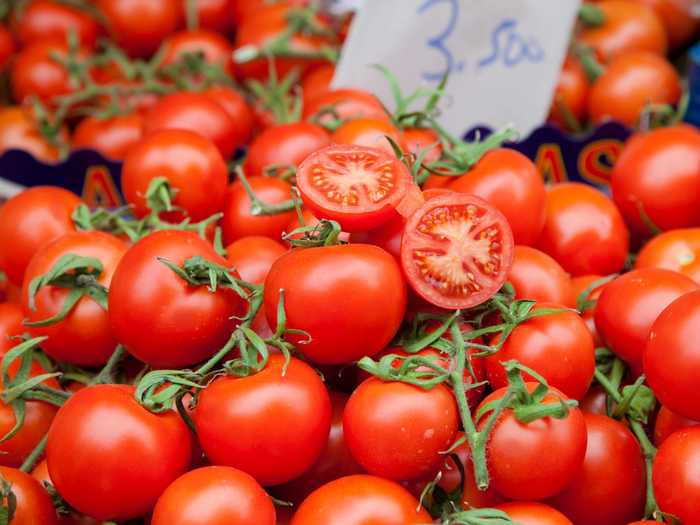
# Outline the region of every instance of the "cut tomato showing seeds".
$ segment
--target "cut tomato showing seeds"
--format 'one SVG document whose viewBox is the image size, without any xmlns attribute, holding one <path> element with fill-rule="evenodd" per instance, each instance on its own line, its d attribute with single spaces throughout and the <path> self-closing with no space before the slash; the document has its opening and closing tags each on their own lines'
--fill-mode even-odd
<svg viewBox="0 0 700 525">
<path fill-rule="evenodd" d="M 495 208 L 480 198 L 466 194 L 455 193 L 430 199 L 408 220 L 404 231 L 401 249 L 402 266 L 411 285 L 417 294 L 434 305 L 448 309 L 466 309 L 482 303 L 494 295 L 504 283 L 511 265 L 514 245 L 512 232 L 504 216 Z"/>
<path fill-rule="evenodd" d="M 345 231 L 353 232 L 366 230 L 380 226 L 398 215 L 396 208 L 406 195 L 413 182 L 407 168 L 393 155 L 373 148 L 358 146 L 333 145 L 315 152 L 305 159 L 298 168 L 296 180 L 303 201 L 314 213 L 317 217 L 337 221 Z"/>
</svg>

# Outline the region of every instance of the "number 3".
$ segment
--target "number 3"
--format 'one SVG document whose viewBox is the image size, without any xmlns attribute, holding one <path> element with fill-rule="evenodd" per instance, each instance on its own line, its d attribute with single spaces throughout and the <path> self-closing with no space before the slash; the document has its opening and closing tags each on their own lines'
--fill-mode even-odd
<svg viewBox="0 0 700 525">
<path fill-rule="evenodd" d="M 453 70 L 461 71 L 463 67 L 463 62 L 456 62 L 451 51 L 447 47 L 446 42 L 453 32 L 456 26 L 459 14 L 459 0 L 427 0 L 418 9 L 418 14 L 422 14 L 439 4 L 446 3 L 450 6 L 449 18 L 447 27 L 439 34 L 427 40 L 427 45 L 435 50 L 442 55 L 445 62 L 445 68 L 441 71 L 425 72 L 421 75 L 425 80 L 435 82 L 442 80 L 445 74 L 450 74 Z"/>
</svg>

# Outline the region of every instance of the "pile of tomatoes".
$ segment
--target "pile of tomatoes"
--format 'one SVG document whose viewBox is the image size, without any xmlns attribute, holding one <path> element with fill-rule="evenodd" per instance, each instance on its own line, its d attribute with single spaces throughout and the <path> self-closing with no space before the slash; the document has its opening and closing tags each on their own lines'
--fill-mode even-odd
<svg viewBox="0 0 700 525">
<path fill-rule="evenodd" d="M 552 120 L 572 129 L 612 117 L 640 127 L 631 137 L 614 167 L 609 195 L 582 183 L 547 184 L 530 159 L 500 144 L 513 136 L 508 129 L 480 141 L 462 142 L 438 124 L 441 89 L 405 95 L 385 68 L 397 106 L 392 114 L 368 91 L 328 87 L 350 17 L 331 15 L 304 1 L 238 0 L 27 0 L 8 12 L 0 36 L 12 105 L 0 108 L 0 151 L 22 148 L 46 163 L 61 161 L 72 149 L 91 148 L 122 164 L 123 209 L 91 208 L 79 197 L 57 186 L 33 186 L 0 205 L 0 522 L 16 525 L 422 525 L 635 525 L 660 522 L 700 525 L 700 397 L 696 386 L 700 362 L 700 130 L 672 119 L 643 118 L 680 100 L 680 81 L 663 54 L 686 43 L 699 28 L 682 1 L 604 0 L 585 6 L 552 110 Z M 580 60 L 599 75 L 590 90 Z"/>
</svg>

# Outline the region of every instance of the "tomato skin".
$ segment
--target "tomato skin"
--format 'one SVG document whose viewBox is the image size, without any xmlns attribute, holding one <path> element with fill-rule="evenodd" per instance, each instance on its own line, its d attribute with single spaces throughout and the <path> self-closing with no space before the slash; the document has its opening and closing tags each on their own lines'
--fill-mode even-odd
<svg viewBox="0 0 700 525">
<path fill-rule="evenodd" d="M 417 157 L 422 149 L 431 148 L 424 157 L 423 162 L 428 164 L 439 160 L 442 154 L 443 149 L 437 132 L 429 128 L 408 128 L 401 131 L 405 151 Z"/>
<path fill-rule="evenodd" d="M 589 186 L 579 183 L 559 183 L 548 189 L 546 204 L 547 216 L 542 234 L 536 247 L 553 257 L 563 268 L 573 276 L 588 274 L 598 274 L 607 275 L 619 271 L 625 263 L 629 245 L 629 233 L 618 209 L 603 193 Z"/>
<path fill-rule="evenodd" d="M 383 119 L 389 119 L 389 115 L 376 97 L 370 92 L 357 89 L 339 89 L 328 91 L 309 101 L 309 103 L 304 105 L 303 118 L 307 120 L 317 116 L 320 123 L 328 123 L 336 119 L 344 121 L 362 118 Z M 319 116 L 319 113 L 326 108 L 333 108 L 335 114 Z"/>
<path fill-rule="evenodd" d="M 700 20 L 692 14 L 692 8 L 693 4 L 692 0 L 637 0 L 638 3 L 644 4 L 652 8 L 665 26 L 666 31 L 671 49 L 677 49 L 690 42 L 700 27 Z"/>
<path fill-rule="evenodd" d="M 664 309 L 682 295 L 700 289 L 697 283 L 682 274 L 662 269 L 648 268 L 632 271 L 617 278 L 606 285 L 599 298 L 596 308 L 595 319 L 597 330 L 609 348 L 630 365 L 635 373 L 641 372 L 644 349 L 653 324 Z"/>
<path fill-rule="evenodd" d="M 137 113 L 127 115 L 121 115 L 104 119 L 100 119 L 90 116 L 82 120 L 77 126 L 73 135 L 71 145 L 73 149 L 94 149 L 109 159 L 117 161 L 123 161 L 128 151 L 143 138 L 143 117 Z"/>
<path fill-rule="evenodd" d="M 696 387 L 697 375 L 700 371 L 700 343 L 694 334 L 700 320 L 700 290 L 686 294 L 673 301 L 657 318 L 652 326 L 644 352 L 643 367 L 649 383 L 661 404 L 681 416 L 693 419 L 700 419 L 700 407 Z"/>
<path fill-rule="evenodd" d="M 231 19 L 235 27 L 241 24 L 245 18 L 259 10 L 262 7 L 268 3 L 267 0 L 229 0 L 229 9 L 231 13 Z M 302 7 L 309 4 L 309 0 L 285 0 L 285 3 L 291 6 L 298 6 Z"/>
<path fill-rule="evenodd" d="M 627 143 L 619 157 L 612 174 L 611 185 L 613 198 L 631 229 L 637 234 L 648 237 L 652 232 L 640 215 L 640 206 L 653 224 L 663 231 L 677 228 L 692 227 L 700 224 L 700 213 L 695 205 L 697 197 L 700 193 L 700 131 L 688 125 L 677 125 L 633 136 Z"/>
<path fill-rule="evenodd" d="M 74 508 L 80 512 L 102 520 L 124 520 L 143 516 L 152 510 L 158 498 L 168 485 L 187 470 L 192 457 L 192 439 L 190 431 L 177 413 L 173 411 L 160 414 L 150 413 L 135 401 L 133 387 L 118 385 L 97 385 L 86 387 L 73 395 L 58 412 L 49 432 L 46 452 L 49 473 L 58 492 Z M 154 467 L 145 469 L 144 464 Z"/>
<path fill-rule="evenodd" d="M 551 257 L 542 251 L 526 246 L 515 246 L 512 265 L 507 280 L 514 286 L 516 299 L 528 299 L 562 304 L 568 307 L 573 307 L 575 303 L 571 279 L 566 271 Z"/>
<path fill-rule="evenodd" d="M 59 160 L 60 153 L 58 149 L 52 145 L 41 135 L 28 111 L 18 106 L 8 106 L 0 110 L 0 155 L 8 150 L 17 149 L 26 151 L 38 160 L 45 163 L 51 163 Z M 60 137 L 64 139 L 67 135 L 65 128 L 60 131 Z"/>
<path fill-rule="evenodd" d="M 579 295 L 583 293 L 586 289 L 594 283 L 601 280 L 604 277 L 597 275 L 585 275 L 571 279 L 571 282 L 573 291 L 574 305 L 578 300 Z M 579 312 L 593 338 L 595 348 L 602 345 L 601 340 L 596 327 L 594 318 L 596 305 L 593 305 Z M 586 299 L 593 301 L 597 301 L 605 285 L 603 284 L 590 291 Z"/>
<path fill-rule="evenodd" d="M 70 32 L 74 32 L 80 44 L 89 48 L 94 47 L 99 33 L 99 27 L 96 21 L 82 10 L 52 0 L 33 0 L 22 11 L 19 17 L 15 16 L 12 21 L 14 31 L 20 43 L 24 46 L 48 39 L 66 42 Z"/>
<path fill-rule="evenodd" d="M 558 80 L 549 114 L 547 121 L 553 123 L 566 130 L 569 126 L 562 107 L 566 108 L 579 123 L 585 121 L 587 110 L 587 103 L 590 89 L 589 82 L 583 67 L 577 58 L 572 55 L 567 55 Z"/>
<path fill-rule="evenodd" d="M 22 323 L 23 319 L 22 309 L 18 304 L 10 303 L 0 303 L 0 357 L 5 355 L 9 350 L 18 344 L 18 340 L 11 340 L 10 337 L 22 335 L 25 329 Z"/>
<path fill-rule="evenodd" d="M 388 153 L 394 155 L 393 149 L 387 138 L 391 138 L 401 149 L 403 141 L 398 129 L 385 119 L 371 119 L 365 118 L 352 120 L 345 123 L 338 127 L 331 136 L 331 142 L 338 144 L 353 145 L 369 147 L 379 149 Z"/>
<path fill-rule="evenodd" d="M 661 406 L 655 421 L 654 432 L 654 442 L 657 447 L 661 446 L 668 437 L 677 431 L 690 427 L 700 425 L 700 421 L 684 417 L 676 414 L 664 406 Z"/>
<path fill-rule="evenodd" d="M 0 246 L 13 246 L 13 250 L 0 250 L 0 270 L 4 271 L 12 284 L 21 285 L 26 268 L 31 258 L 41 246 L 67 233 L 76 231 L 71 215 L 82 202 L 76 195 L 62 188 L 47 186 L 38 186 L 24 191 L 8 200 L 0 209 Z"/>
<path fill-rule="evenodd" d="M 177 265 L 194 256 L 199 256 L 225 267 L 229 266 L 227 261 L 216 253 L 211 244 L 191 232 L 169 230 L 152 233 L 138 242 L 124 255 L 113 276 L 109 301 L 109 315 L 112 331 L 117 340 L 135 357 L 153 366 L 171 368 L 195 364 L 211 356 L 225 344 L 236 325 L 235 317 L 239 317 L 247 311 L 244 302 L 233 290 L 220 288 L 213 294 L 203 287 L 194 289 L 155 257 L 161 257 Z"/>
<path fill-rule="evenodd" d="M 614 119 L 632 127 L 638 123 L 641 114 L 648 104 L 677 104 L 682 93 L 679 75 L 664 57 L 647 52 L 639 51 L 626 53 L 614 59 L 608 66 L 605 71 L 592 85 L 589 98 L 588 111 L 592 122 L 600 123 L 609 119 Z"/>
<path fill-rule="evenodd" d="M 267 237 L 259 236 L 250 236 L 241 238 L 229 245 L 226 249 L 227 254 L 226 258 L 238 272 L 243 280 L 257 284 L 262 284 L 272 264 L 288 250 L 279 242 Z"/>
<path fill-rule="evenodd" d="M 335 66 L 332 64 L 320 64 L 307 72 L 301 80 L 301 87 L 304 104 L 325 93 L 330 90 L 330 85 L 335 73 Z"/>
<path fill-rule="evenodd" d="M 0 466 L 0 476 L 10 484 L 17 500 L 15 514 L 11 521 L 13 525 L 58 525 L 58 518 L 51 499 L 40 483 L 29 475 L 15 468 Z"/>
<path fill-rule="evenodd" d="M 331 405 L 327 390 L 320 378 L 310 366 L 295 358 L 291 359 L 284 375 L 282 371 L 285 361 L 283 355 L 273 354 L 262 371 L 243 378 L 224 377 L 215 381 L 201 393 L 193 417 L 200 443 L 206 455 L 214 464 L 230 466 L 247 472 L 263 485 L 275 485 L 289 481 L 301 475 L 314 464 L 323 451 L 329 435 L 331 416 Z"/>
<path fill-rule="evenodd" d="M 489 152 L 468 172 L 447 186 L 452 190 L 475 195 L 490 203 L 503 213 L 511 226 L 515 243 L 525 245 L 534 245 L 539 237 L 546 218 L 544 205 L 546 197 L 544 182 L 533 162 L 517 151 L 505 148 L 500 148 Z"/>
<path fill-rule="evenodd" d="M 312 123 L 300 122 L 299 123 L 281 124 L 269 127 L 254 139 L 250 145 L 244 165 L 246 175 L 253 177 L 265 174 L 266 168 L 275 167 L 282 168 L 291 166 L 296 168 L 302 161 L 312 153 L 329 145 L 331 140 L 324 129 Z"/>
<path fill-rule="evenodd" d="M 249 474 L 230 467 L 210 466 L 190 471 L 173 482 L 158 499 L 150 525 L 245 525 L 254 523 L 261 525 L 275 525 L 275 510 L 272 501 L 260 485 Z"/>
<path fill-rule="evenodd" d="M 229 33 L 233 28 L 230 12 L 232 9 L 233 0 L 196 0 L 197 16 L 199 26 L 205 29 L 222 33 Z"/>
<path fill-rule="evenodd" d="M 202 53 L 205 63 L 220 66 L 224 72 L 231 76 L 233 75 L 234 66 L 232 60 L 233 47 L 225 37 L 216 32 L 203 29 L 176 32 L 164 42 L 164 55 L 162 64 L 166 66 L 179 60 L 186 54 L 195 54 Z"/>
<path fill-rule="evenodd" d="M 512 520 L 520 525 L 575 525 L 560 512 L 549 506 L 541 503 L 529 502 L 511 502 L 500 505 L 495 509 L 505 511 Z"/>
<path fill-rule="evenodd" d="M 345 364 L 375 354 L 387 346 L 398 330 L 406 310 L 406 287 L 401 270 L 395 260 L 383 250 L 371 245 L 353 244 L 349 245 L 292 250 L 273 263 L 265 282 L 264 302 L 267 318 L 271 327 L 277 326 L 277 311 L 280 289 L 285 289 L 284 303 L 288 327 L 304 330 L 312 337 L 310 342 L 299 344 L 306 337 L 289 335 L 288 339 L 312 362 L 318 364 Z"/>
<path fill-rule="evenodd" d="M 11 33 L 4 25 L 0 25 L 0 72 L 4 71 L 5 68 L 10 60 L 13 56 L 16 50 L 16 46 Z"/>
<path fill-rule="evenodd" d="M 59 515 L 58 520 L 58 525 L 101 525 L 101 523 L 94 519 L 83 515 L 79 515 L 72 511 L 69 515 Z M 38 481 L 43 488 L 45 488 L 47 483 L 53 486 L 53 483 L 50 477 L 46 460 L 44 459 L 35 466 L 31 473 L 31 476 Z"/>
<path fill-rule="evenodd" d="M 202 94 L 218 103 L 236 124 L 233 135 L 235 143 L 239 145 L 247 144 L 250 140 L 255 122 L 253 113 L 242 94 L 234 89 L 226 86 L 219 86 L 215 85 L 203 91 Z"/>
<path fill-rule="evenodd" d="M 400 265 L 401 259 L 401 245 L 403 234 L 407 220 L 403 217 L 399 215 L 380 226 L 369 230 L 365 232 L 354 232 L 350 238 L 352 243 L 363 243 L 375 245 L 383 249 L 392 255 Z"/>
<path fill-rule="evenodd" d="M 661 268 L 675 271 L 685 275 L 700 283 L 700 228 L 681 228 L 662 233 L 654 237 L 642 247 L 635 262 L 635 269 L 648 268 Z"/>
<path fill-rule="evenodd" d="M 653 487 L 657 502 L 662 512 L 671 514 L 680 520 L 683 524 L 694 525 L 700 522 L 700 507 L 696 504 L 700 499 L 700 484 L 697 477 L 697 465 L 700 460 L 700 428 L 693 427 L 677 431 L 668 437 L 660 447 L 654 460 L 652 473 Z"/>
<path fill-rule="evenodd" d="M 412 495 L 397 483 L 380 477 L 365 475 L 355 475 L 341 478 L 324 485 L 312 493 L 301 505 L 292 519 L 291 525 L 417 525 L 431 522 L 432 518 Z"/>
<path fill-rule="evenodd" d="M 145 195 L 151 180 L 157 177 L 165 177 L 176 192 L 172 201 L 174 206 L 183 209 L 160 213 L 162 219 L 178 222 L 188 217 L 195 221 L 200 221 L 222 210 L 228 177 L 226 165 L 220 153 L 210 141 L 194 132 L 183 130 L 168 129 L 151 134 L 130 149 L 123 164 L 121 183 L 126 201 L 133 205 L 133 213 L 141 218 L 150 212 Z"/>
<path fill-rule="evenodd" d="M 225 194 L 223 210 L 224 214 L 221 222 L 224 242 L 228 244 L 247 236 L 264 236 L 278 241 L 295 215 L 294 210 L 271 215 L 252 215 L 251 210 L 251 202 L 242 183 L 238 180 L 231 184 Z M 248 178 L 248 183 L 258 199 L 267 204 L 277 204 L 292 199 L 291 186 L 286 182 L 278 178 L 261 176 Z"/>
<path fill-rule="evenodd" d="M 70 83 L 68 72 L 50 56 L 55 53 L 64 58 L 68 53 L 67 45 L 61 41 L 42 40 L 29 45 L 16 54 L 10 68 L 12 92 L 15 101 L 22 103 L 31 96 L 35 96 L 43 102 L 50 102 L 53 97 L 70 94 L 73 89 Z"/>
</svg>

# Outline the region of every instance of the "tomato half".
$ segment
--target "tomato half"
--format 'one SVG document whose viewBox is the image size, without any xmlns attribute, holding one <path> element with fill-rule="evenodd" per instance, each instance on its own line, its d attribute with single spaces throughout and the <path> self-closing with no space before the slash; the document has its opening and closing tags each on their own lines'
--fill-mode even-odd
<svg viewBox="0 0 700 525">
<path fill-rule="evenodd" d="M 51 499 L 39 482 L 26 473 L 14 468 L 0 466 L 0 477 L 10 484 L 16 499 L 16 505 L 14 517 L 11 521 L 13 525 L 31 525 L 35 524 L 48 525 L 58 525 L 58 518 Z M 3 499 L 2 504 L 8 505 Z"/>
<path fill-rule="evenodd" d="M 137 112 L 127 115 L 121 115 L 104 119 L 99 119 L 95 117 L 87 117 L 78 124 L 73 135 L 71 145 L 73 149 L 93 149 L 112 160 L 123 161 L 128 151 L 142 139 L 143 133 L 143 118 Z"/>
<path fill-rule="evenodd" d="M 664 406 L 661 406 L 656 418 L 654 429 L 654 441 L 657 447 L 661 445 L 668 437 L 677 431 L 688 427 L 700 425 L 700 421 L 684 417 L 676 414 Z"/>
<path fill-rule="evenodd" d="M 652 267 L 672 270 L 683 274 L 700 283 L 700 228 L 684 228 L 664 232 L 652 238 L 640 251 L 635 261 L 635 269 Z"/>
<path fill-rule="evenodd" d="M 267 237 L 259 236 L 250 236 L 241 238 L 229 245 L 226 249 L 227 254 L 226 258 L 240 275 L 243 280 L 257 284 L 263 283 L 274 261 L 287 252 L 287 248 L 279 242 Z"/>
<path fill-rule="evenodd" d="M 570 307 L 575 306 L 575 297 L 573 293 L 571 278 L 558 262 L 544 252 L 528 246 L 515 246 L 514 250 L 513 263 L 507 278 L 515 290 L 516 298 L 556 303 Z"/>
<path fill-rule="evenodd" d="M 99 31 L 99 27 L 96 21 L 85 11 L 67 4 L 51 0 L 32 0 L 12 18 L 13 29 L 18 39 L 23 46 L 48 39 L 52 39 L 66 42 L 69 34 L 74 33 L 81 45 L 91 48 L 96 42 Z"/>
<path fill-rule="evenodd" d="M 549 506 L 541 503 L 529 502 L 510 502 L 498 506 L 497 509 L 506 512 L 513 522 L 522 525 L 575 525 L 560 512 Z"/>
</svg>

